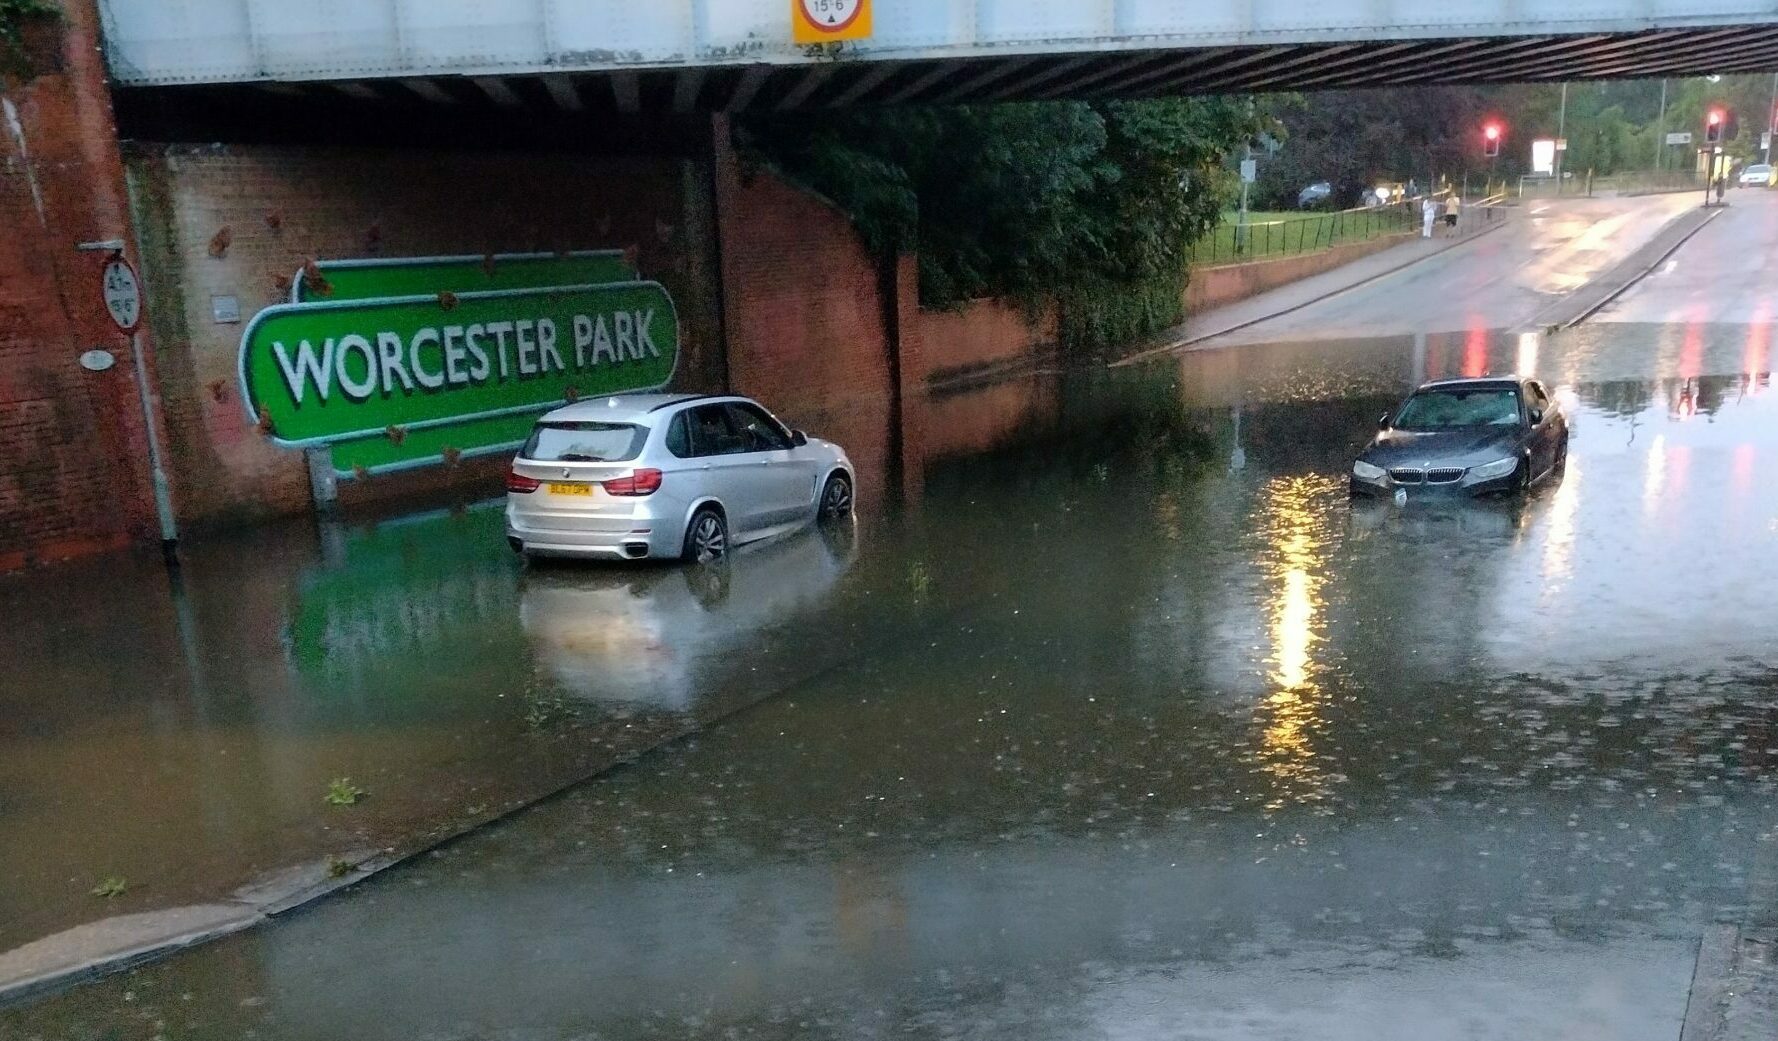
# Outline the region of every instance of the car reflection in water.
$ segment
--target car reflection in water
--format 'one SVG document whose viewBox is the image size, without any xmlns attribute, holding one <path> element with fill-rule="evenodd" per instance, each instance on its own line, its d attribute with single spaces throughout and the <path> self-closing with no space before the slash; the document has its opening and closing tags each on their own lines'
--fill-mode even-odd
<svg viewBox="0 0 1778 1041">
<path fill-rule="evenodd" d="M 1528 503 L 1524 498 L 1490 499 L 1439 499 L 1417 500 L 1407 509 L 1393 508 L 1384 500 L 1360 497 L 1352 500 L 1351 523 L 1354 531 L 1360 533 L 1387 532 L 1419 539 L 1435 540 L 1445 536 L 1457 536 L 1468 542 L 1506 542 L 1518 533 L 1526 524 Z"/>
<path fill-rule="evenodd" d="M 743 548 L 714 563 L 679 567 L 643 566 L 619 569 L 570 565 L 528 569 L 521 584 L 519 615 L 539 665 L 572 697 L 616 709 L 681 712 L 691 709 L 703 687 L 698 681 L 703 667 L 746 652 L 762 631 L 822 609 L 856 556 L 855 527 L 851 519 Z"/>
</svg>

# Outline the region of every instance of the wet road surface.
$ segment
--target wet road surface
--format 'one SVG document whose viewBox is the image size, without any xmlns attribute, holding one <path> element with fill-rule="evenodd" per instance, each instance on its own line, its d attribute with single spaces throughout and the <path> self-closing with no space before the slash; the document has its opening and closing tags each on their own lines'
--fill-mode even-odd
<svg viewBox="0 0 1778 1041">
<path fill-rule="evenodd" d="M 1778 312 L 1778 191 L 1746 189 L 1726 193 L 1727 207 L 1659 268 L 1592 319 L 1596 321 L 1684 323 L 1737 321 L 1769 326 Z M 1699 195 L 1692 195 L 1692 206 L 1700 206 Z"/>
<path fill-rule="evenodd" d="M 1540 314 L 1650 241 L 1670 220 L 1698 204 L 1698 197 L 1683 193 L 1629 198 L 1576 198 L 1556 200 L 1528 200 L 1499 210 L 1508 225 L 1380 278 L 1286 314 L 1204 341 L 1202 347 L 1296 340 L 1324 340 L 1384 334 L 1476 329 L 1537 328 Z M 1257 318 L 1274 313 L 1310 288 L 1307 282 L 1222 308 L 1200 320 L 1205 327 L 1224 328 L 1248 313 Z M 1690 321 L 1733 321 L 1707 310 L 1686 316 Z M 1360 263 L 1385 264 L 1395 250 Z M 1321 278 L 1332 283 L 1342 277 L 1337 269 Z"/>
<path fill-rule="evenodd" d="M 196 658 L 242 683 L 301 664 L 304 631 L 332 632 L 312 683 L 268 697 L 254 737 L 264 761 L 292 763 L 266 793 L 178 788 L 216 829 L 276 841 L 279 782 L 310 802 L 330 774 L 447 748 L 485 785 L 630 728 L 670 728 L 744 707 L 688 738 L 286 920 L 28 1007 L 0 1012 L 0 1036 L 26 1038 L 1214 1038 L 1676 1038 L 1700 931 L 1770 891 L 1778 869 L 1778 616 L 1778 411 L 1764 326 L 1586 325 L 1555 339 L 1473 332 L 1201 352 L 1139 366 L 980 389 L 937 403 L 968 430 L 925 474 L 922 504 L 898 521 L 739 555 L 726 575 L 516 568 L 479 512 L 433 520 L 426 539 L 398 541 L 384 572 L 293 564 L 359 586 L 325 620 L 266 593 L 233 611 L 284 620 L 282 659 Z M 1423 378 L 1505 370 L 1538 375 L 1567 403 L 1575 432 L 1567 474 L 1523 503 L 1350 505 L 1343 474 L 1384 408 Z M 406 798 L 399 773 L 373 779 L 367 809 Z M 142 721 L 194 711 L 171 690 L 139 710 Z M 329 756 L 282 740 L 277 721 L 336 744 Z M 540 738 L 524 723 L 573 708 L 577 722 Z M 9 824 L 36 819 L 29 800 L 0 804 Z M 1001 437 L 983 433 L 983 414 L 1005 416 Z"/>
</svg>

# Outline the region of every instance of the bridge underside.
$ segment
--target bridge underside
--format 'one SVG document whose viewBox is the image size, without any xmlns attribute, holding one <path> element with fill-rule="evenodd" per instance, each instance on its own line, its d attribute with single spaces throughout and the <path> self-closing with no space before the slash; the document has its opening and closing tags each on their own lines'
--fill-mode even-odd
<svg viewBox="0 0 1778 1041">
<path fill-rule="evenodd" d="M 1778 24 L 1741 27 L 1566 35 L 1078 52 L 1067 54 L 706 66 L 490 75 L 442 75 L 171 86 L 118 86 L 125 112 L 161 114 L 230 107 L 271 94 L 308 101 L 340 100 L 389 106 L 622 115 L 787 111 L 893 104 L 950 104 L 1068 98 L 1104 99 L 1223 93 L 1699 75 L 1778 69 Z"/>
</svg>

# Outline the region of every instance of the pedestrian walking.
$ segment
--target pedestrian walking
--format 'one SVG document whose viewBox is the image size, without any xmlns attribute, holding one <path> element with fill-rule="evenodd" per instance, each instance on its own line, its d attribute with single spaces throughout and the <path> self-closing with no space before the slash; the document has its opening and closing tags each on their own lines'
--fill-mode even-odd
<svg viewBox="0 0 1778 1041">
<path fill-rule="evenodd" d="M 1436 200 L 1429 196 L 1422 198 L 1422 237 L 1428 239 L 1432 238 L 1438 206 Z"/>
<path fill-rule="evenodd" d="M 1445 203 L 1444 220 L 1447 230 L 1447 236 L 1455 236 L 1457 232 L 1462 204 L 1459 194 L 1453 190 L 1448 196 Z"/>
</svg>

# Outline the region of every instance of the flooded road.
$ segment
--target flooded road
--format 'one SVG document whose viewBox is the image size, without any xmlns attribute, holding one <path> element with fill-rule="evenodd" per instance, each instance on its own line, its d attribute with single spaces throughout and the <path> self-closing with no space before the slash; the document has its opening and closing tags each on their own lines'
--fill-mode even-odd
<svg viewBox="0 0 1778 1041">
<path fill-rule="evenodd" d="M 34 615 L 15 587 L 2 608 L 27 636 L 0 696 L 17 731 L 0 763 L 0 856 L 29 871 L 0 897 L 5 936 L 28 939 L 80 918 L 96 873 L 141 877 L 145 903 L 225 868 L 241 878 L 328 846 L 370 848 L 451 806 L 490 814 L 528 788 L 707 723 L 699 732 L 285 920 L 0 1016 L 0 1038 L 998 1038 L 1675 1039 L 1701 929 L 1773 900 L 1778 879 L 1778 636 L 1778 394 L 1770 381 L 1769 326 L 1617 324 L 1548 338 L 1474 332 L 1239 348 L 962 392 L 932 403 L 956 433 L 925 471 L 920 505 L 902 516 L 741 554 L 724 573 L 520 568 L 485 510 L 227 548 L 163 603 L 139 657 L 95 653 L 133 638 L 112 604 L 71 602 Z M 1509 371 L 1540 377 L 1566 402 L 1575 432 L 1567 475 L 1522 503 L 1351 505 L 1344 473 L 1381 412 L 1424 378 Z M 370 798 L 331 817 L 317 812 L 329 778 L 362 778 Z M 44 688 L 85 691 L 81 704 L 44 700 Z"/>
</svg>

